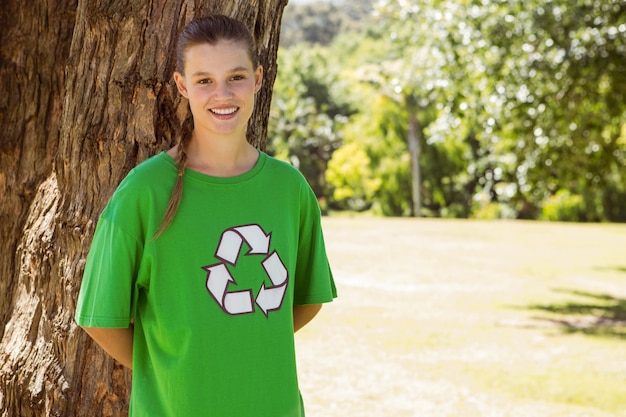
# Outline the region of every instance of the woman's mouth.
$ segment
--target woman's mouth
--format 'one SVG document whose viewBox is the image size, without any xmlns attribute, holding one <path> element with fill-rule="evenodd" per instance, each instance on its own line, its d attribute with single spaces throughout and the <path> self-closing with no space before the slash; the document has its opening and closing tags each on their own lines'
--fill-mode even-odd
<svg viewBox="0 0 626 417">
<path fill-rule="evenodd" d="M 236 107 L 227 107 L 225 108 L 217 108 L 209 109 L 210 112 L 216 115 L 230 115 L 235 113 L 240 108 Z"/>
</svg>

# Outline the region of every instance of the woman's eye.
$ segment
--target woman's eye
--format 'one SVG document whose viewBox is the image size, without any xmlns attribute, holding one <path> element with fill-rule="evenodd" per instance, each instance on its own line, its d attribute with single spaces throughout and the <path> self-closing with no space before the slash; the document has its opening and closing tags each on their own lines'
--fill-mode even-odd
<svg viewBox="0 0 626 417">
<path fill-rule="evenodd" d="M 246 78 L 242 75 L 234 75 L 232 78 L 232 80 L 237 81 L 245 79 Z"/>
<path fill-rule="evenodd" d="M 198 84 L 209 84 L 210 82 L 210 80 L 208 79 L 200 79 L 202 80 L 198 80 Z"/>
</svg>

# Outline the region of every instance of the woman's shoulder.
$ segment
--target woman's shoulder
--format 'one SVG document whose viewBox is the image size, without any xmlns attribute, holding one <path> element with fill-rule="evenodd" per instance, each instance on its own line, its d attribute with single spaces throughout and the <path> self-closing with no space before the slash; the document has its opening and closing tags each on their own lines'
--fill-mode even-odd
<svg viewBox="0 0 626 417">
<path fill-rule="evenodd" d="M 269 170 L 275 172 L 279 175 L 285 175 L 289 177 L 293 177 L 299 181 L 304 179 L 303 174 L 293 165 L 288 162 L 269 155 L 264 153 L 266 160 L 266 164 Z"/>
<path fill-rule="evenodd" d="M 295 166 L 283 160 L 267 155 L 265 164 L 268 169 L 266 170 L 270 173 L 267 179 L 273 184 L 281 184 L 281 186 L 299 194 L 304 199 L 310 200 L 315 198 L 311 187 L 303 173 Z"/>
<path fill-rule="evenodd" d="M 154 182 L 155 178 L 169 177 L 176 173 L 176 162 L 165 152 L 161 152 L 148 158 L 141 162 L 130 171 L 126 179 L 134 181 L 143 181 Z"/>
<path fill-rule="evenodd" d="M 170 179 L 176 177 L 176 167 L 175 163 L 166 153 L 162 152 L 144 160 L 132 169 L 122 181 L 118 187 L 118 191 L 121 189 L 132 188 L 134 192 L 138 192 L 145 188 L 149 189 L 155 186 L 160 187 Z"/>
<path fill-rule="evenodd" d="M 176 177 L 176 167 L 175 162 L 163 152 L 146 159 L 133 168 L 121 182 L 112 196 L 112 201 L 118 201 L 125 204 L 131 201 L 140 199 L 147 194 L 152 194 L 161 192 L 168 193 L 171 191 L 171 187 Z"/>
</svg>

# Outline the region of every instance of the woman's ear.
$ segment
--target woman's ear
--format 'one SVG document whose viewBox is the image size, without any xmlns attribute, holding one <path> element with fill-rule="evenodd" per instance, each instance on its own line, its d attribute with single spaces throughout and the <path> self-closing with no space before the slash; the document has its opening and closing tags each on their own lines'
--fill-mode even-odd
<svg viewBox="0 0 626 417">
<path fill-rule="evenodd" d="M 255 94 L 258 93 L 262 86 L 263 82 L 263 68 L 260 64 L 256 69 L 255 74 Z"/>
<path fill-rule="evenodd" d="M 186 98 L 188 98 L 188 94 L 184 76 L 179 72 L 175 72 L 174 75 L 174 79 L 177 86 L 177 88 L 181 95 L 185 97 Z"/>
</svg>

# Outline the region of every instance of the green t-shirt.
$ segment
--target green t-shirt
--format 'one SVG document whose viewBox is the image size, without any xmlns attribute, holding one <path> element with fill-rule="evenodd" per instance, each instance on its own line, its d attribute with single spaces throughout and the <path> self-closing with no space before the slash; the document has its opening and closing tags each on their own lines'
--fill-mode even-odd
<svg viewBox="0 0 626 417">
<path fill-rule="evenodd" d="M 336 298 L 336 289 L 326 255 L 317 200 L 302 175 L 291 166 L 260 153 L 258 162 L 248 173 L 228 178 L 211 177 L 186 169 L 181 203 L 170 227 L 157 239 L 152 239 L 159 227 L 177 176 L 176 162 L 164 152 L 136 166 L 119 186 L 101 216 L 87 260 L 76 312 L 76 322 L 83 327 L 126 327 L 134 319 L 133 378 L 130 409 L 131 417 L 207 416 L 224 417 L 304 417 L 297 379 L 293 330 L 293 305 L 324 303 Z"/>
</svg>

